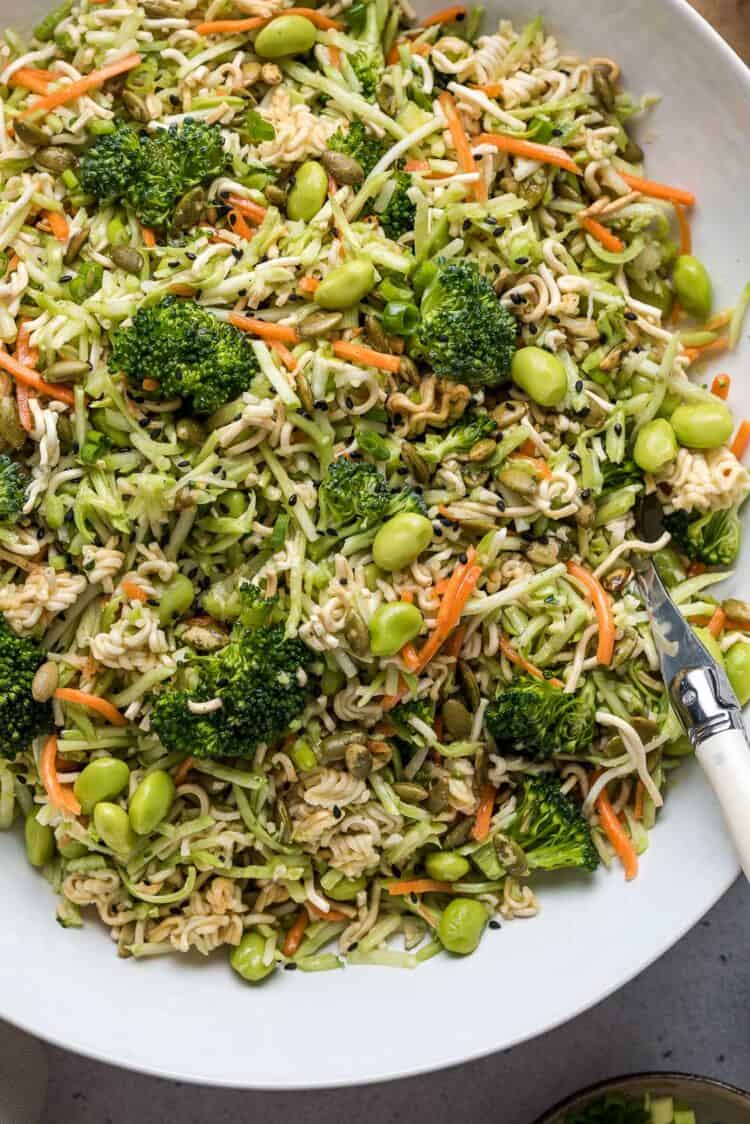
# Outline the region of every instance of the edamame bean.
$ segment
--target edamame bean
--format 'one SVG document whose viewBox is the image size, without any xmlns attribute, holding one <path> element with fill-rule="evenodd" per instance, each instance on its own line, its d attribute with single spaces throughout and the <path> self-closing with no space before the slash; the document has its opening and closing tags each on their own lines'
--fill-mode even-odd
<svg viewBox="0 0 750 1124">
<path fill-rule="evenodd" d="M 51 530 L 57 530 L 61 528 L 64 522 L 65 510 L 64 502 L 58 495 L 51 493 L 46 496 L 44 504 L 45 519 Z"/>
<path fill-rule="evenodd" d="M 136 844 L 137 838 L 132 828 L 127 814 L 119 805 L 108 802 L 101 802 L 96 804 L 93 817 L 95 830 L 101 839 L 112 851 L 121 856 L 126 856 L 132 851 Z"/>
<path fill-rule="evenodd" d="M 455 852 L 436 852 L 429 853 L 425 861 L 425 868 L 429 877 L 439 881 L 450 882 L 456 881 L 465 875 L 470 870 L 470 864 L 467 859 Z"/>
<path fill-rule="evenodd" d="M 419 312 L 416 305 L 412 301 L 399 300 L 390 300 L 383 311 L 382 324 L 385 331 L 395 335 L 410 336 L 415 333 L 419 320 Z"/>
<path fill-rule="evenodd" d="M 565 397 L 568 387 L 567 375 L 563 364 L 556 356 L 541 348 L 534 346 L 518 348 L 514 355 L 511 364 L 511 377 L 513 382 L 528 394 L 533 401 L 544 406 L 549 407 L 559 404 Z"/>
<path fill-rule="evenodd" d="M 220 503 L 230 517 L 240 517 L 247 509 L 247 496 L 244 492 L 237 490 L 232 490 L 223 494 L 220 499 Z"/>
<path fill-rule="evenodd" d="M 420 514 L 412 512 L 401 512 L 383 524 L 377 533 L 373 543 L 373 557 L 376 564 L 383 570 L 392 572 L 400 570 L 411 564 L 430 543 L 433 536 L 433 528 L 430 520 Z"/>
<path fill-rule="evenodd" d="M 133 831 L 139 835 L 147 835 L 157 827 L 168 815 L 175 795 L 175 786 L 172 778 L 165 770 L 156 770 L 145 776 L 135 790 L 129 801 L 128 817 Z"/>
<path fill-rule="evenodd" d="M 192 582 L 185 575 L 177 574 L 165 587 L 162 592 L 157 612 L 160 624 L 167 625 L 176 617 L 182 615 L 191 605 L 195 596 L 195 590 Z"/>
<path fill-rule="evenodd" d="M 731 436 L 734 428 L 734 420 L 731 411 L 719 398 L 712 402 L 707 400 L 693 403 L 684 403 L 678 407 L 671 416 L 670 421 L 678 441 L 681 445 L 701 449 L 713 449 L 725 444 Z"/>
<path fill-rule="evenodd" d="M 351 308 L 358 304 L 372 289 L 376 280 L 374 267 L 369 260 L 362 258 L 350 260 L 331 270 L 321 282 L 315 291 L 314 300 L 319 306 L 328 310 L 339 310 Z"/>
<path fill-rule="evenodd" d="M 729 680 L 740 704 L 745 705 L 750 699 L 750 643 L 744 642 L 738 642 L 729 649 L 724 658 L 725 666 Z"/>
<path fill-rule="evenodd" d="M 697 319 L 704 320 L 710 316 L 712 304 L 712 284 L 706 268 L 698 259 L 691 255 L 681 255 L 675 263 L 672 279 L 677 298 L 685 310 Z"/>
<path fill-rule="evenodd" d="M 453 899 L 443 912 L 438 925 L 437 934 L 442 944 L 448 951 L 464 955 L 471 953 L 477 948 L 488 917 L 485 907 L 476 900 L 464 898 Z"/>
<path fill-rule="evenodd" d="M 636 464 L 645 472 L 656 473 L 677 456 L 678 446 L 673 428 L 667 420 L 656 418 L 646 423 L 638 432 L 634 446 L 633 455 Z"/>
<path fill-rule="evenodd" d="M 302 772 L 308 771 L 316 767 L 318 762 L 315 752 L 306 740 L 302 738 L 297 738 L 293 744 L 290 751 L 290 755 L 294 764 L 296 769 Z"/>
<path fill-rule="evenodd" d="M 707 627 L 695 627 L 694 631 L 699 640 L 720 666 L 724 667 L 724 657 L 719 643 Z"/>
<path fill-rule="evenodd" d="M 39 868 L 50 862 L 55 853 L 55 841 L 53 829 L 48 826 L 40 824 L 36 818 L 36 812 L 32 810 L 26 818 L 24 833 L 27 856 L 32 866 Z"/>
<path fill-rule="evenodd" d="M 322 165 L 316 161 L 308 160 L 301 165 L 295 176 L 294 184 L 288 196 L 286 209 L 288 217 L 293 220 L 310 221 L 318 212 L 326 200 L 328 180 L 326 172 Z"/>
<path fill-rule="evenodd" d="M 387 657 L 396 655 L 404 645 L 417 636 L 423 624 L 423 616 L 415 605 L 402 601 L 383 604 L 375 612 L 369 623 L 370 650 L 375 656 Z"/>
<path fill-rule="evenodd" d="M 258 982 L 266 977 L 274 971 L 276 964 L 273 959 L 270 964 L 264 964 L 263 959 L 266 943 L 262 935 L 256 931 L 248 931 L 242 938 L 239 944 L 232 952 L 229 958 L 231 967 L 245 980 L 249 982 Z"/>
<path fill-rule="evenodd" d="M 335 901 L 342 902 L 348 901 L 356 899 L 358 893 L 365 889 L 367 882 L 366 877 L 362 876 L 354 879 L 344 877 L 338 881 L 332 889 L 328 891 L 328 896 Z"/>
<path fill-rule="evenodd" d="M 260 58 L 273 59 L 303 54 L 312 48 L 316 39 L 316 29 L 314 24 L 304 17 L 296 15 L 282 15 L 272 21 L 258 33 L 254 44 L 255 52 Z"/>
<path fill-rule="evenodd" d="M 84 813 L 89 814 L 100 801 L 109 800 L 118 795 L 127 785 L 130 773 L 126 763 L 114 757 L 101 757 L 89 763 L 80 774 L 75 782 L 74 791 Z"/>
</svg>

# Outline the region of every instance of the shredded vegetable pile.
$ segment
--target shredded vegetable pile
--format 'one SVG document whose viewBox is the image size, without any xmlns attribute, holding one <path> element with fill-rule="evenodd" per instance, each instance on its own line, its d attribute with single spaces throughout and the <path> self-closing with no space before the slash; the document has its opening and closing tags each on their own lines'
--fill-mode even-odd
<svg viewBox="0 0 750 1124">
<path fill-rule="evenodd" d="M 291 10 L 279 0 L 67 0 L 26 39 L 9 30 L 0 46 L 0 827 L 24 826 L 28 858 L 59 896 L 58 921 L 70 928 L 96 912 L 124 957 L 224 948 L 239 976 L 257 982 L 281 967 L 320 971 L 355 964 L 413 967 L 441 951 L 468 954 L 499 921 L 534 915 L 546 871 L 565 869 L 584 884 L 601 862 L 635 877 L 672 770 L 690 749 L 667 700 L 631 560 L 650 551 L 683 613 L 722 657 L 743 702 L 750 692 L 750 605 L 711 596 L 739 550 L 739 509 L 750 488 L 742 458 L 750 425 L 734 426 L 722 373 L 707 390 L 687 374 L 739 341 L 750 286 L 731 310 L 714 311 L 709 273 L 690 248 L 691 192 L 647 179 L 629 123 L 651 105 L 624 92 L 614 60 L 568 55 L 536 20 L 520 30 L 457 5 L 420 21 L 406 0 L 359 0 Z M 662 501 L 665 533 L 652 545 L 637 536 L 635 508 L 650 493 Z"/>
</svg>

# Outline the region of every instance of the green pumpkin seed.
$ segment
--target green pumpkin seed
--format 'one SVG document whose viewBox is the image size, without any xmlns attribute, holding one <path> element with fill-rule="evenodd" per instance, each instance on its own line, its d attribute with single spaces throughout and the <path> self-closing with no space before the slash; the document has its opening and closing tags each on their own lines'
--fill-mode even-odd
<svg viewBox="0 0 750 1124">
<path fill-rule="evenodd" d="M 420 802 L 426 800 L 430 794 L 427 789 L 417 783 L 409 782 L 395 782 L 392 786 L 395 793 L 403 800 L 411 802 Z"/>
<path fill-rule="evenodd" d="M 450 806 L 450 802 L 449 798 L 450 794 L 447 780 L 441 778 L 432 785 L 428 795 L 427 806 L 430 812 L 437 814 L 444 811 Z"/>
<path fill-rule="evenodd" d="M 78 382 L 89 374 L 91 370 L 90 364 L 84 361 L 75 359 L 63 359 L 55 362 L 45 369 L 44 374 L 45 380 L 54 383 Z"/>
<path fill-rule="evenodd" d="M 287 192 L 282 188 L 275 184 L 267 184 L 263 190 L 264 195 L 270 204 L 279 207 L 284 207 L 287 199 Z"/>
<path fill-rule="evenodd" d="M 364 171 L 360 163 L 355 159 L 344 153 L 328 150 L 320 157 L 324 167 L 339 184 L 355 186 L 362 183 L 364 179 Z"/>
<path fill-rule="evenodd" d="M 315 401 L 310 384 L 304 372 L 300 369 L 295 376 L 295 383 L 297 392 L 303 407 L 307 414 L 313 414 L 315 410 Z"/>
<path fill-rule="evenodd" d="M 423 459 L 412 445 L 403 440 L 400 450 L 401 458 L 406 466 L 418 483 L 423 484 L 429 483 L 432 471 L 430 466 Z"/>
<path fill-rule="evenodd" d="M 31 693 L 36 702 L 46 702 L 51 698 L 59 683 L 59 674 L 58 665 L 52 661 L 44 661 L 37 670 L 32 680 Z"/>
<path fill-rule="evenodd" d="M 344 757 L 346 763 L 347 769 L 351 775 L 358 779 L 365 779 L 370 774 L 372 767 L 372 755 L 369 749 L 365 746 L 356 742 L 348 745 L 345 750 Z"/>
<path fill-rule="evenodd" d="M 17 138 L 25 145 L 29 147 L 36 148 L 49 145 L 51 139 L 48 133 L 33 123 L 17 118 L 14 122 L 14 128 Z"/>
<path fill-rule="evenodd" d="M 151 119 L 151 115 L 144 100 L 137 94 L 130 90 L 126 90 L 121 94 L 121 99 L 131 117 L 135 120 L 141 123 L 148 123 Z"/>
<path fill-rule="evenodd" d="M 494 453 L 496 449 L 496 443 L 490 438 L 486 438 L 478 441 L 472 447 L 469 453 L 469 461 L 476 463 L 480 463 L 489 459 Z"/>
<path fill-rule="evenodd" d="M 77 231 L 70 237 L 63 259 L 64 265 L 71 265 L 76 259 L 80 251 L 88 239 L 89 235 L 89 229 L 84 226 L 81 230 Z"/>
<path fill-rule="evenodd" d="M 443 846 L 447 849 L 453 849 L 467 842 L 470 837 L 473 825 L 473 818 L 464 817 L 459 823 L 446 834 L 443 841 Z"/>
<path fill-rule="evenodd" d="M 206 200 L 205 191 L 200 187 L 195 187 L 183 195 L 176 205 L 172 219 L 172 225 L 177 229 L 188 229 L 195 225 L 200 219 Z"/>
<path fill-rule="evenodd" d="M 615 107 L 615 93 L 609 70 L 610 69 L 601 65 L 596 65 L 592 73 L 592 82 L 595 94 L 603 107 L 607 112 L 612 112 Z"/>
<path fill-rule="evenodd" d="M 18 451 L 26 442 L 26 433 L 19 420 L 15 397 L 0 398 L 0 448 L 7 447 Z"/>
<path fill-rule="evenodd" d="M 494 846 L 500 863 L 512 877 L 525 877 L 529 872 L 528 862 L 524 853 L 518 843 L 498 834 L 494 839 Z"/>
<path fill-rule="evenodd" d="M 365 330 L 369 341 L 376 350 L 388 353 L 391 351 L 389 339 L 383 328 L 379 319 L 373 315 L 368 315 L 365 320 Z"/>
<path fill-rule="evenodd" d="M 323 336 L 339 327 L 343 318 L 340 312 L 321 313 L 314 313 L 308 317 L 299 325 L 298 332 L 301 338 L 317 338 Z"/>
<path fill-rule="evenodd" d="M 143 267 L 143 259 L 141 254 L 135 248 L 128 246 L 110 246 L 109 251 L 110 257 L 116 266 L 133 275 L 138 275 Z"/>
<path fill-rule="evenodd" d="M 75 157 L 70 150 L 57 146 L 48 146 L 37 149 L 35 156 L 36 163 L 49 170 L 55 172 L 62 172 L 72 167 L 75 163 Z"/>
<path fill-rule="evenodd" d="M 473 724 L 472 716 L 467 708 L 458 699 L 450 698 L 444 703 L 442 709 L 442 715 L 445 728 L 454 740 L 463 740 L 470 736 Z"/>
<path fill-rule="evenodd" d="M 642 162 L 644 158 L 644 152 L 640 145 L 635 142 L 632 138 L 628 138 L 627 143 L 622 153 L 622 158 L 627 162 L 633 164 L 637 164 Z"/>
<path fill-rule="evenodd" d="M 480 705 L 481 699 L 481 692 L 476 675 L 469 663 L 464 660 L 459 660 L 457 666 L 458 676 L 465 696 L 471 710 L 476 711 Z"/>
</svg>

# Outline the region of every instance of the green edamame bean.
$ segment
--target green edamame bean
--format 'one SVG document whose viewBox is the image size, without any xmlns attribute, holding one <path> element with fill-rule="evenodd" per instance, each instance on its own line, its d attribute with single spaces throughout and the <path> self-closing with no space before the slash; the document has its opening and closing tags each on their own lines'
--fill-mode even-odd
<svg viewBox="0 0 750 1124">
<path fill-rule="evenodd" d="M 132 851 L 136 844 L 137 838 L 132 828 L 127 814 L 119 805 L 104 801 L 96 804 L 93 817 L 95 830 L 103 842 L 117 855 L 126 856 Z"/>
<path fill-rule="evenodd" d="M 701 449 L 713 449 L 725 444 L 731 437 L 734 427 L 734 419 L 731 411 L 718 397 L 714 402 L 706 401 L 681 404 L 670 417 L 671 424 L 678 441 L 681 445 Z"/>
<path fill-rule="evenodd" d="M 712 284 L 706 268 L 698 259 L 691 255 L 681 255 L 675 264 L 672 279 L 677 298 L 685 310 L 697 319 L 704 320 L 710 316 L 712 304 Z"/>
<path fill-rule="evenodd" d="M 735 644 L 729 649 L 724 658 L 725 666 L 729 680 L 740 704 L 745 705 L 750 699 L 750 643 L 740 642 Z"/>
<path fill-rule="evenodd" d="M 293 186 L 288 195 L 286 208 L 288 217 L 293 220 L 310 221 L 318 212 L 324 204 L 327 194 L 328 177 L 325 170 L 321 164 L 311 159 L 301 165 L 296 174 Z"/>
<path fill-rule="evenodd" d="M 682 398 L 673 392 L 667 391 L 656 414 L 656 418 L 662 418 L 671 419 L 671 416 L 682 402 Z"/>
<path fill-rule="evenodd" d="M 373 542 L 373 557 L 376 564 L 385 571 L 392 572 L 400 570 L 411 564 L 430 543 L 433 536 L 433 528 L 430 520 L 421 514 L 410 512 L 400 512 L 381 526 Z"/>
<path fill-rule="evenodd" d="M 541 405 L 549 407 L 559 404 L 565 397 L 568 387 L 567 375 L 563 363 L 554 355 L 537 346 L 529 346 L 518 349 L 514 354 L 511 365 L 511 377 L 513 382 L 528 394 L 531 399 Z"/>
<path fill-rule="evenodd" d="M 304 17 L 296 15 L 282 15 L 272 21 L 258 33 L 254 44 L 255 52 L 260 58 L 273 59 L 303 54 L 312 48 L 316 39 L 316 29 L 314 24 Z"/>
<path fill-rule="evenodd" d="M 65 507 L 64 503 L 60 497 L 53 493 L 47 495 L 44 502 L 45 519 L 49 527 L 53 530 L 57 530 L 63 525 L 65 513 Z"/>
<path fill-rule="evenodd" d="M 263 964 L 263 958 L 266 942 L 260 933 L 253 931 L 248 931 L 243 937 L 239 944 L 232 952 L 229 958 L 231 967 L 245 980 L 249 982 L 258 982 L 266 977 L 274 971 L 276 964 L 272 959 L 271 964 Z"/>
<path fill-rule="evenodd" d="M 308 771 L 314 768 L 318 765 L 318 760 L 314 751 L 307 741 L 302 738 L 297 738 L 290 751 L 290 755 L 297 770 L 303 772 Z"/>
<path fill-rule="evenodd" d="M 57 849 L 62 857 L 69 860 L 80 858 L 88 853 L 87 847 L 82 843 L 66 834 L 62 834 L 57 841 Z"/>
<path fill-rule="evenodd" d="M 673 428 L 667 420 L 656 418 L 645 424 L 638 432 L 634 446 L 633 455 L 636 464 L 646 472 L 653 473 L 657 472 L 677 456 L 678 446 Z"/>
<path fill-rule="evenodd" d="M 114 757 L 101 757 L 89 763 L 80 774 L 75 782 L 74 791 L 84 813 L 89 815 L 99 801 L 110 800 L 121 792 L 128 783 L 130 772 L 126 763 Z"/>
<path fill-rule="evenodd" d="M 168 815 L 175 795 L 175 786 L 172 778 L 165 770 L 156 770 L 145 776 L 135 790 L 129 801 L 128 815 L 131 827 L 137 835 L 147 835 L 157 827 Z"/>
<path fill-rule="evenodd" d="M 319 306 L 328 310 L 344 310 L 355 306 L 371 291 L 376 280 L 374 267 L 369 260 L 360 258 L 351 260 L 331 270 L 318 286 L 314 295 L 314 300 Z"/>
<path fill-rule="evenodd" d="M 36 818 L 36 812 L 32 810 L 26 818 L 24 832 L 27 857 L 32 866 L 39 868 L 51 861 L 55 852 L 55 841 L 53 828 L 39 823 Z"/>
<path fill-rule="evenodd" d="M 240 517 L 247 509 L 247 494 L 238 490 L 233 490 L 225 493 L 221 498 L 220 503 L 230 517 Z"/>
<path fill-rule="evenodd" d="M 706 627 L 695 627 L 694 631 L 699 640 L 720 666 L 724 667 L 724 657 L 720 646 L 718 642 L 711 632 Z"/>
<path fill-rule="evenodd" d="M 419 312 L 416 305 L 410 301 L 400 300 L 390 300 L 383 311 L 382 324 L 385 331 L 395 335 L 410 336 L 415 333 L 419 320 Z"/>
<path fill-rule="evenodd" d="M 425 868 L 429 877 L 439 881 L 450 882 L 456 881 L 465 875 L 471 867 L 468 860 L 456 852 L 435 852 L 429 853 L 425 861 Z"/>
<path fill-rule="evenodd" d="M 335 901 L 343 902 L 356 899 L 358 893 L 366 888 L 367 880 L 364 876 L 353 879 L 343 877 L 328 893 L 328 896 Z"/>
<path fill-rule="evenodd" d="M 407 643 L 417 636 L 423 624 L 423 617 L 417 606 L 401 601 L 381 605 L 374 614 L 369 623 L 370 649 L 374 655 L 384 657 L 393 656 Z"/>
<path fill-rule="evenodd" d="M 185 575 L 177 574 L 165 587 L 161 594 L 159 606 L 157 611 L 160 624 L 167 625 L 176 617 L 182 615 L 191 605 L 195 596 L 195 590 L 192 582 Z"/>
<path fill-rule="evenodd" d="M 437 934 L 442 944 L 448 951 L 464 955 L 471 953 L 477 948 L 488 917 L 485 907 L 479 901 L 463 898 L 453 899 L 443 912 L 438 925 Z"/>
</svg>

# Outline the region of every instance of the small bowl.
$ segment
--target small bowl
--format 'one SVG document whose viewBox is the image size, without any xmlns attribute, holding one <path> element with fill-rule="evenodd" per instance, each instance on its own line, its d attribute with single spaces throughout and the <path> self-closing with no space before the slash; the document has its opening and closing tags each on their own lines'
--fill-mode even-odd
<svg viewBox="0 0 750 1124">
<path fill-rule="evenodd" d="M 618 1092 L 635 1098 L 648 1092 L 663 1096 L 671 1096 L 679 1103 L 695 1109 L 697 1124 L 750 1124 L 750 1093 L 720 1081 L 694 1075 L 665 1072 L 626 1075 L 600 1082 L 570 1096 L 539 1117 L 535 1124 L 564 1124 L 567 1113 L 584 1108 L 591 1102 L 608 1093 Z"/>
</svg>

